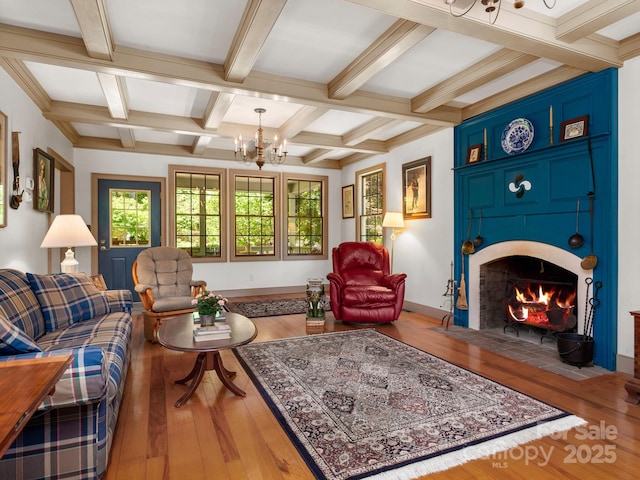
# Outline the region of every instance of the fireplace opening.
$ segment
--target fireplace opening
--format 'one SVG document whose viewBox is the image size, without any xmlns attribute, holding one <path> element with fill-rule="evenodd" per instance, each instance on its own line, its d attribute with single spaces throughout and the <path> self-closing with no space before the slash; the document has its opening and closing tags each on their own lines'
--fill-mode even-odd
<svg viewBox="0 0 640 480">
<path fill-rule="evenodd" d="M 524 328 L 532 329 L 543 337 L 552 335 L 558 332 L 575 331 L 577 323 L 576 317 L 577 285 L 578 278 L 576 274 L 550 262 L 530 256 L 517 255 L 499 259 L 480 266 L 480 328 L 502 328 L 505 332 L 509 327 L 517 333 Z"/>
</svg>

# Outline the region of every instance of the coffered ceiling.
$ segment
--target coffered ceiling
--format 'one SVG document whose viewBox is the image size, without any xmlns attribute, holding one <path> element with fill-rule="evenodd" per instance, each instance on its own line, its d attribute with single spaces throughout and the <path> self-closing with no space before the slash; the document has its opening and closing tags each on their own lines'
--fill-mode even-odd
<svg viewBox="0 0 640 480">
<path fill-rule="evenodd" d="M 287 163 L 339 168 L 347 164 L 384 152 L 496 107 L 590 71 L 622 66 L 624 61 L 640 54 L 640 0 L 557 0 L 557 6 L 549 11 L 540 0 L 527 0 L 523 9 L 515 9 L 512 0 L 503 0 L 497 20 L 486 13 L 480 1 L 463 17 L 455 18 L 442 0 L 0 0 L 0 64 L 75 147 L 233 160 L 234 136 L 254 137 L 259 122 L 254 108 L 266 108 L 261 121 L 268 139 L 277 133 L 288 140 Z M 461 14 L 474 0 L 457 0 L 450 9 Z"/>
</svg>

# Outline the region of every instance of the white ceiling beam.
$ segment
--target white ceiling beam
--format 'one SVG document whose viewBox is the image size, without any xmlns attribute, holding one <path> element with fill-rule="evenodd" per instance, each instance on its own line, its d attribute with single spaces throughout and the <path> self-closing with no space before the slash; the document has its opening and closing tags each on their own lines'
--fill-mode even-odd
<svg viewBox="0 0 640 480">
<path fill-rule="evenodd" d="M 211 63 L 126 48 L 117 48 L 112 63 L 88 57 L 81 39 L 5 25 L 0 25 L 0 56 L 4 56 L 48 64 L 161 82 L 190 87 L 276 100 L 285 100 L 306 105 L 335 109 L 368 115 L 386 117 L 452 127 L 461 121 L 461 112 L 454 108 L 440 108 L 432 110 L 425 114 L 418 114 L 411 111 L 409 99 L 363 92 L 357 92 L 342 100 L 328 98 L 327 87 L 323 84 L 261 73 L 251 73 L 241 85 L 223 80 L 223 68 Z"/>
<path fill-rule="evenodd" d="M 115 118 L 122 118 L 126 119 L 128 114 L 128 109 L 125 80 L 119 76 L 97 72 L 97 76 L 107 102 L 107 106 L 112 117 Z"/>
<path fill-rule="evenodd" d="M 305 130 L 310 125 L 328 112 L 328 109 L 305 105 L 300 109 L 282 125 L 278 129 L 282 138 L 285 139 L 291 138 Z"/>
<path fill-rule="evenodd" d="M 326 159 L 336 152 L 332 150 L 328 149 L 317 149 L 307 155 L 303 156 L 302 160 L 304 164 L 309 164 L 316 163 L 322 160 Z"/>
<path fill-rule="evenodd" d="M 543 52 L 545 58 L 586 71 L 598 71 L 611 67 L 619 68 L 623 65 L 618 56 L 616 46 L 588 38 L 572 44 L 556 39 L 555 22 L 549 22 L 546 16 L 534 16 L 513 8 L 512 4 L 505 2 L 494 25 L 489 23 L 487 14 L 478 7 L 463 17 L 455 18 L 449 13 L 449 6 L 442 0 L 347 0 L 400 18 L 443 29 L 500 45 L 527 54 L 538 56 Z"/>
<path fill-rule="evenodd" d="M 118 133 L 123 147 L 129 149 L 134 149 L 136 145 L 135 134 L 133 129 L 127 128 L 117 128 Z"/>
<path fill-rule="evenodd" d="M 234 94 L 219 92 L 213 92 L 211 93 L 208 104 L 203 115 L 203 126 L 207 129 L 217 129 L 222 123 L 224 117 L 231 106 L 235 96 Z"/>
<path fill-rule="evenodd" d="M 397 21 L 379 37 L 355 59 L 332 80 L 328 84 L 329 98 L 343 99 L 352 94 L 373 77 L 400 57 L 406 52 L 432 33 L 436 29 L 402 19 Z"/>
<path fill-rule="evenodd" d="M 464 120 L 487 112 L 506 104 L 541 91 L 577 77 L 585 73 L 584 71 L 570 67 L 562 66 L 523 82 L 501 92 L 501 94 L 489 97 L 462 109 Z"/>
<path fill-rule="evenodd" d="M 250 127 L 230 123 L 224 124 L 215 130 L 203 128 L 197 119 L 177 116 L 135 111 L 130 111 L 127 119 L 116 119 L 111 117 L 107 109 L 103 107 L 91 106 L 53 101 L 48 111 L 43 113 L 44 117 L 50 120 L 102 125 L 106 125 L 116 128 L 146 129 L 193 136 L 219 136 L 232 138 L 238 132 L 242 132 Z M 353 146 L 345 145 L 340 136 L 303 132 L 288 140 L 289 143 L 320 148 L 340 148 L 371 153 L 388 153 L 382 141 L 369 140 Z M 272 137 L 277 131 L 265 128 L 265 137 Z M 255 130 L 246 137 L 251 138 Z"/>
<path fill-rule="evenodd" d="M 632 58 L 636 57 L 640 55 L 640 33 L 638 33 L 621 41 L 619 50 L 621 59 L 625 61 Z"/>
<path fill-rule="evenodd" d="M 192 147 L 192 153 L 195 155 L 202 155 L 208 147 L 212 137 L 202 136 L 197 136 L 194 140 Z"/>
<path fill-rule="evenodd" d="M 243 82 L 251 70 L 270 32 L 278 18 L 287 0 L 250 0 L 247 5 L 224 64 L 224 77 L 226 81 Z"/>
<path fill-rule="evenodd" d="M 572 43 L 577 41 L 597 32 L 603 28 L 626 18 L 640 11 L 640 0 L 608 0 L 605 2 L 601 0 L 591 0 L 586 3 L 563 15 L 557 20 L 556 35 L 557 39 L 565 42 Z"/>
<path fill-rule="evenodd" d="M 504 48 L 448 79 L 414 97 L 411 101 L 413 110 L 417 112 L 425 112 L 451 101 L 460 96 L 501 77 L 538 59 L 536 56 L 525 54 Z"/>
<path fill-rule="evenodd" d="M 51 107 L 52 100 L 47 93 L 24 63 L 23 61 L 12 58 L 0 57 L 0 64 L 11 77 L 20 87 L 41 111 L 46 111 Z"/>
<path fill-rule="evenodd" d="M 362 142 L 374 136 L 382 130 L 390 128 L 403 122 L 402 121 L 385 118 L 376 118 L 359 127 L 352 130 L 343 136 L 343 141 L 345 145 L 353 146 Z"/>
<path fill-rule="evenodd" d="M 70 0 L 79 25 L 86 49 L 90 57 L 111 60 L 114 44 L 111 33 L 105 6 L 103 0 Z"/>
</svg>

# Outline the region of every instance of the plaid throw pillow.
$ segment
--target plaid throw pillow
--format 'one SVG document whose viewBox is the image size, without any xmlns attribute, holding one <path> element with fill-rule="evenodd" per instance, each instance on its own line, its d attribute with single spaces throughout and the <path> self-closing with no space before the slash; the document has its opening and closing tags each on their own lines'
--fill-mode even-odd
<svg viewBox="0 0 640 480">
<path fill-rule="evenodd" d="M 44 319 L 46 331 L 50 332 L 74 323 L 109 313 L 110 309 L 105 296 L 96 288 L 85 274 L 71 274 L 65 273 L 45 275 L 27 274 L 28 279 L 40 305 Z"/>
<path fill-rule="evenodd" d="M 3 316 L 0 316 L 0 355 L 14 355 L 22 353 L 37 352 L 42 352 L 41 348 L 25 333 Z"/>
</svg>

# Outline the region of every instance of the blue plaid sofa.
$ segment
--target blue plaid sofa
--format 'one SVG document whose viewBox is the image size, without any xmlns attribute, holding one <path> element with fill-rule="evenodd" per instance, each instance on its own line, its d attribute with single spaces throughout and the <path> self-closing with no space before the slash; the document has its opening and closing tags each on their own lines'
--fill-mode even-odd
<svg viewBox="0 0 640 480">
<path fill-rule="evenodd" d="M 97 479 L 104 475 L 124 388 L 129 361 L 132 330 L 132 296 L 129 290 L 98 291 L 85 274 L 61 274 L 43 275 L 27 274 L 11 269 L 0 269 L 0 361 L 51 356 L 72 353 L 73 361 L 56 386 L 53 395 L 48 396 L 0 461 L 0 479 Z M 4 396 L 11 392 L 0 392 Z"/>
</svg>

